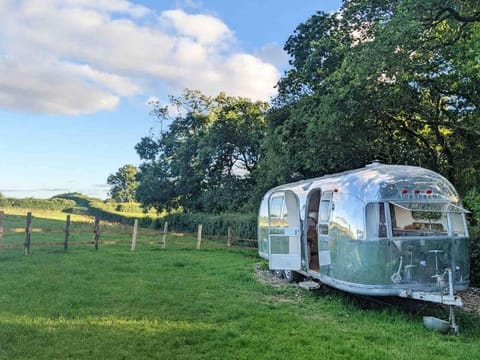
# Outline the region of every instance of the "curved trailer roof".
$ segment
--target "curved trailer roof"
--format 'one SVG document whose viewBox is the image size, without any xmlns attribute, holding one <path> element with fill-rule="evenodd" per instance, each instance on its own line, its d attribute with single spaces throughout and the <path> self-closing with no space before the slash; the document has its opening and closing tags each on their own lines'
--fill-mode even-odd
<svg viewBox="0 0 480 360">
<path fill-rule="evenodd" d="M 375 162 L 362 168 L 302 181 L 282 185 L 268 191 L 266 195 L 283 190 L 291 190 L 301 197 L 306 195 L 311 188 L 322 188 L 322 191 L 329 190 L 356 196 L 364 202 L 406 200 L 413 198 L 417 200 L 426 199 L 430 200 L 435 199 L 446 201 L 457 204 L 459 200 L 458 194 L 451 183 L 444 177 L 430 170 L 415 166 L 393 165 L 387 165 Z"/>
</svg>

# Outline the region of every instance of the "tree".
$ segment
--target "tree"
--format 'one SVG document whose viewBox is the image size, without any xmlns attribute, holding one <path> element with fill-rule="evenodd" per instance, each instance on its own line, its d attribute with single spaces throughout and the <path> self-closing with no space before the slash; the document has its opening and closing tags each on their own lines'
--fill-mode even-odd
<svg viewBox="0 0 480 360">
<path fill-rule="evenodd" d="M 376 158 L 389 163 L 407 163 L 425 166 L 444 174 L 462 189 L 479 180 L 479 159 L 477 150 L 480 145 L 479 111 L 480 95 L 476 85 L 480 79 L 478 70 L 480 23 L 478 6 L 469 1 L 451 0 L 380 0 L 346 0 L 339 12 L 334 14 L 317 13 L 298 27 L 285 45 L 285 49 L 291 56 L 292 68 L 280 82 L 275 114 L 280 108 L 287 109 L 288 116 L 279 121 L 268 116 L 266 120 L 275 122 L 275 126 L 270 126 L 265 145 L 264 163 L 290 163 L 289 174 L 304 177 L 360 166 Z M 268 147 L 282 145 L 282 152 Z M 281 156 L 282 160 L 274 160 L 270 157 Z"/>
<path fill-rule="evenodd" d="M 187 90 L 179 97 L 171 97 L 167 107 L 154 104 L 153 113 L 161 123 L 170 123 L 169 129 L 162 133 L 145 137 L 136 145 L 136 150 L 144 162 L 140 167 L 137 197 L 145 206 L 152 206 L 160 210 L 180 207 L 187 211 L 206 211 L 215 212 L 241 209 L 249 200 L 249 195 L 254 185 L 253 175 L 260 157 L 260 146 L 264 136 L 265 127 L 264 114 L 268 104 L 261 102 L 253 102 L 249 99 L 228 96 L 222 93 L 215 97 L 208 97 L 197 91 Z"/>
<path fill-rule="evenodd" d="M 135 194 L 138 184 L 137 179 L 136 179 L 138 170 L 135 166 L 127 164 L 118 169 L 117 173 L 110 175 L 107 179 L 107 184 L 112 186 L 109 194 L 112 198 L 118 202 L 131 202 L 135 200 Z"/>
</svg>

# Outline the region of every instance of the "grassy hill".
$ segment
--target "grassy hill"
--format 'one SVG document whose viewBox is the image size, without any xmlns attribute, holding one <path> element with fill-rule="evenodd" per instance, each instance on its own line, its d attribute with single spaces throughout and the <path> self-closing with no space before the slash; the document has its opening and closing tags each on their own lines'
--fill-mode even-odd
<svg viewBox="0 0 480 360">
<path fill-rule="evenodd" d="M 105 221 L 116 222 L 131 225 L 135 219 L 140 219 L 142 226 L 149 226 L 153 224 L 158 215 L 156 211 L 152 210 L 145 211 L 138 203 L 118 203 L 111 201 L 104 201 L 81 194 L 77 193 L 66 193 L 57 195 L 49 199 L 43 199 L 29 198 L 21 199 L 0 197 L 0 209 L 12 214 L 19 214 L 27 211 L 31 211 L 37 214 L 42 214 L 46 215 L 59 217 L 58 214 L 65 213 L 90 216 L 98 216 Z"/>
</svg>

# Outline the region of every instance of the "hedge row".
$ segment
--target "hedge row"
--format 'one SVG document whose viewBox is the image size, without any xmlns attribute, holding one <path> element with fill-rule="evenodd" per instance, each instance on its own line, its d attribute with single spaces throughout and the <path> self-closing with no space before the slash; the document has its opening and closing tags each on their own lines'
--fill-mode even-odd
<svg viewBox="0 0 480 360">
<path fill-rule="evenodd" d="M 237 239 L 256 239 L 257 227 L 257 218 L 255 214 L 226 213 L 222 214 L 194 213 L 173 213 L 158 219 L 156 223 L 156 228 L 162 228 L 165 221 L 168 221 L 169 231 L 177 232 L 181 232 L 193 234 L 197 232 L 198 225 L 202 223 L 204 234 L 219 236 L 227 236 L 229 226 L 232 232 L 232 236 Z"/>
<path fill-rule="evenodd" d="M 94 216 L 98 216 L 102 220 L 112 222 L 121 223 L 127 225 L 133 225 L 135 219 L 138 219 L 140 227 L 152 227 L 155 223 L 155 218 L 147 216 L 138 216 L 122 214 L 117 213 L 113 212 L 109 209 L 104 207 L 102 202 L 93 200 L 89 204 L 89 215 Z"/>
<path fill-rule="evenodd" d="M 471 265 L 470 274 L 470 286 L 480 287 L 480 226 L 473 226 L 469 228 L 470 232 L 470 267 Z"/>
<path fill-rule="evenodd" d="M 76 205 L 76 202 L 72 200 L 60 198 L 44 199 L 30 198 L 26 198 L 18 199 L 14 198 L 0 197 L 0 206 L 7 208 L 36 209 L 47 210 L 56 210 L 63 211 Z"/>
</svg>

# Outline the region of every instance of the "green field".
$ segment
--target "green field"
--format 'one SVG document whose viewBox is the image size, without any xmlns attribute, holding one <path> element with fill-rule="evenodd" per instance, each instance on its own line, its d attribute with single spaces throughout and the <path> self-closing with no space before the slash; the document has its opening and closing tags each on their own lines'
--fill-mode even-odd
<svg viewBox="0 0 480 360">
<path fill-rule="evenodd" d="M 409 311 L 406 307 L 391 304 L 387 306 L 326 289 L 309 293 L 291 285 L 276 287 L 257 281 L 254 267 L 261 262 L 254 250 L 236 248 L 232 250 L 207 242 L 201 250 L 195 250 L 196 239 L 187 237 L 172 238 L 166 251 L 158 245 L 140 244 L 133 253 L 128 245 L 105 245 L 95 252 L 91 246 L 75 246 L 65 253 L 62 247 L 33 247 L 30 256 L 24 256 L 21 248 L 4 249 L 0 253 L 0 359 L 149 359 L 387 359 L 480 359 L 480 318 L 459 313 L 460 335 L 442 335 L 424 328 L 421 317 L 434 309 Z"/>
</svg>

